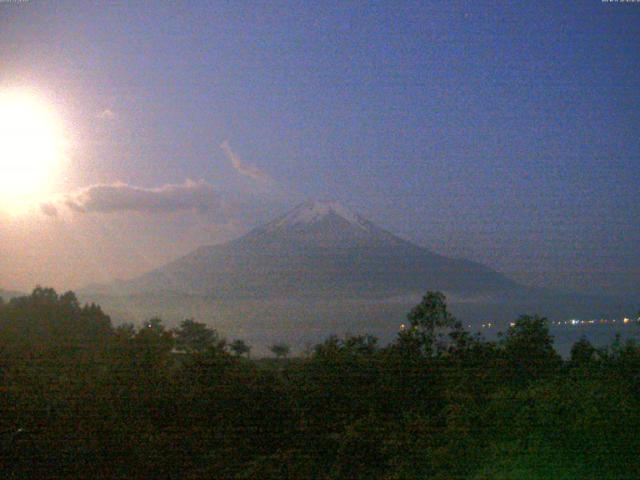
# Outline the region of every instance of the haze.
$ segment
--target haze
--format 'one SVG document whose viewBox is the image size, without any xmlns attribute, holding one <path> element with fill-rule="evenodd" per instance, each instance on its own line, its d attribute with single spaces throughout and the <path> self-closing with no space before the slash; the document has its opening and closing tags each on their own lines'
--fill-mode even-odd
<svg viewBox="0 0 640 480">
<path fill-rule="evenodd" d="M 480 2 L 394 2 L 354 5 L 323 2 L 206 4 L 202 2 L 100 4 L 32 1 L 0 3 L 0 90 L 28 89 L 58 115 L 70 145 L 44 197 L 34 197 L 29 209 L 14 212 L 7 201 L 0 212 L 0 284 L 2 288 L 28 290 L 38 283 L 64 289 L 138 275 L 197 247 L 233 238 L 308 198 L 336 199 L 391 231 L 442 254 L 476 259 L 525 284 L 618 295 L 640 295 L 640 204 L 637 197 L 640 180 L 640 9 L 637 5 L 594 2 L 496 5 Z"/>
</svg>

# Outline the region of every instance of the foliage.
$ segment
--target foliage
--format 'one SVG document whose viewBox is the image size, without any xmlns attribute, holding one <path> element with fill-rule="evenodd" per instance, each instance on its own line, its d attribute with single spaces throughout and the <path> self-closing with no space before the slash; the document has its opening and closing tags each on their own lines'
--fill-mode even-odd
<svg viewBox="0 0 640 480">
<path fill-rule="evenodd" d="M 229 346 L 231 350 L 235 355 L 239 357 L 245 355 L 249 355 L 251 348 L 245 341 L 240 339 L 236 339 Z"/>
<path fill-rule="evenodd" d="M 0 463 L 4 478 L 355 479 L 547 479 L 615 479 L 640 477 L 640 436 L 640 346 L 618 341 L 606 349 L 596 349 L 585 340 L 577 341 L 567 362 L 555 353 L 545 318 L 522 315 L 497 343 L 468 335 L 448 310 L 443 295 L 430 291 L 408 316 L 409 325 L 391 345 L 382 346 L 370 335 L 331 337 L 309 350 L 306 356 L 285 361 L 242 359 L 251 349 L 243 340 L 236 340 L 228 346 L 209 326 L 188 319 L 170 331 L 156 317 L 137 328 L 131 324 L 115 327 L 97 305 L 80 305 L 73 293 L 58 294 L 50 289 L 36 288 L 31 295 L 0 303 Z M 286 357 L 289 345 L 277 344 L 271 349 L 275 356 Z"/>
<path fill-rule="evenodd" d="M 224 340 L 220 338 L 217 332 L 203 323 L 197 322 L 192 319 L 185 319 L 174 332 L 176 343 L 176 347 L 188 353 L 203 352 L 211 348 L 215 348 L 222 349 L 226 348 Z"/>
<path fill-rule="evenodd" d="M 410 327 L 400 332 L 399 341 L 404 344 L 405 348 L 412 348 L 424 355 L 429 356 L 440 354 L 450 346 L 451 341 L 462 340 L 462 326 L 448 310 L 446 303 L 446 297 L 440 292 L 428 291 L 420 302 L 408 313 L 407 318 L 410 323 Z"/>
<path fill-rule="evenodd" d="M 284 343 L 276 343 L 270 347 L 270 351 L 278 358 L 287 358 L 290 352 L 290 347 L 288 344 Z"/>
<path fill-rule="evenodd" d="M 561 362 L 560 357 L 553 347 L 553 339 L 549 333 L 547 319 L 543 317 L 522 315 L 509 328 L 503 341 L 504 353 L 506 364 L 512 380 L 518 382 L 526 382 L 542 378 L 551 374 L 559 367 Z"/>
</svg>

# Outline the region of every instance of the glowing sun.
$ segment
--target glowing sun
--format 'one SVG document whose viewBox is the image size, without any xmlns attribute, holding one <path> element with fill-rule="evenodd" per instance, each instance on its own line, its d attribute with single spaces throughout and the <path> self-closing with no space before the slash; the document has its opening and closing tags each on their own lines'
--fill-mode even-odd
<svg viewBox="0 0 640 480">
<path fill-rule="evenodd" d="M 35 95 L 26 91 L 0 91 L 0 208 L 12 212 L 16 212 L 45 198 L 53 185 L 53 179 L 60 167 L 65 154 L 66 144 L 60 123 L 51 107 Z"/>
</svg>

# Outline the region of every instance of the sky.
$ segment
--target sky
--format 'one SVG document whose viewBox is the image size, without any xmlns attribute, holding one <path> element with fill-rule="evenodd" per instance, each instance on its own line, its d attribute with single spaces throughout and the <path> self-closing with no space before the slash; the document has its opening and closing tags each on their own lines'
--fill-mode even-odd
<svg viewBox="0 0 640 480">
<path fill-rule="evenodd" d="M 27 214 L 0 210 L 0 288 L 29 290 L 37 283 L 65 289 L 137 275 L 200 246 L 229 240 L 306 199 L 335 199 L 389 230 L 441 254 L 476 259 L 526 284 L 590 292 L 640 296 L 640 3 L 600 2 L 456 2 L 81 2 L 29 0 L 0 2 L 0 90 L 27 89 L 55 111 L 68 140 L 64 160 L 50 180 L 48 193 Z"/>
</svg>

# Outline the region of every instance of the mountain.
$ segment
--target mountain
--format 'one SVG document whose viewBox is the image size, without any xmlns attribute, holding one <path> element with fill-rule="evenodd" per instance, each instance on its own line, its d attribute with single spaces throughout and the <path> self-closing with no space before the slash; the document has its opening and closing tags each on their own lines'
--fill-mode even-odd
<svg viewBox="0 0 640 480">
<path fill-rule="evenodd" d="M 147 294 L 195 295 L 221 299 L 242 298 L 374 298 L 378 299 L 420 294 L 429 289 L 438 289 L 460 298 L 505 298 L 523 291 L 523 287 L 487 267 L 471 261 L 444 257 L 400 238 L 337 203 L 312 201 L 301 204 L 289 212 L 233 241 L 220 245 L 201 247 L 190 254 L 133 280 L 110 285 L 99 290 L 103 293 L 136 295 Z"/>
<path fill-rule="evenodd" d="M 443 290 L 454 314 L 473 330 L 479 330 L 490 336 L 492 332 L 481 330 L 482 322 L 491 322 L 501 329 L 521 314 L 539 314 L 557 320 L 573 318 L 609 318 L 632 314 L 637 311 L 637 304 L 609 297 L 583 295 L 522 286 L 488 267 L 467 260 L 447 258 L 398 237 L 336 203 L 326 202 L 308 202 L 233 241 L 219 245 L 202 247 L 183 257 L 134 279 L 85 289 L 79 292 L 80 300 L 100 303 L 116 322 L 127 321 L 138 322 L 158 315 L 172 326 L 186 317 L 206 322 L 224 334 L 243 338 L 256 348 L 255 352 L 265 354 L 274 342 L 284 341 L 299 347 L 308 342 L 314 343 L 331 334 L 372 333 L 384 341 L 394 339 L 409 310 L 427 290 Z M 565 350 L 585 331 L 560 332 L 558 341 Z M 599 344 L 608 343 L 614 334 L 613 329 L 595 341 Z"/>
</svg>

